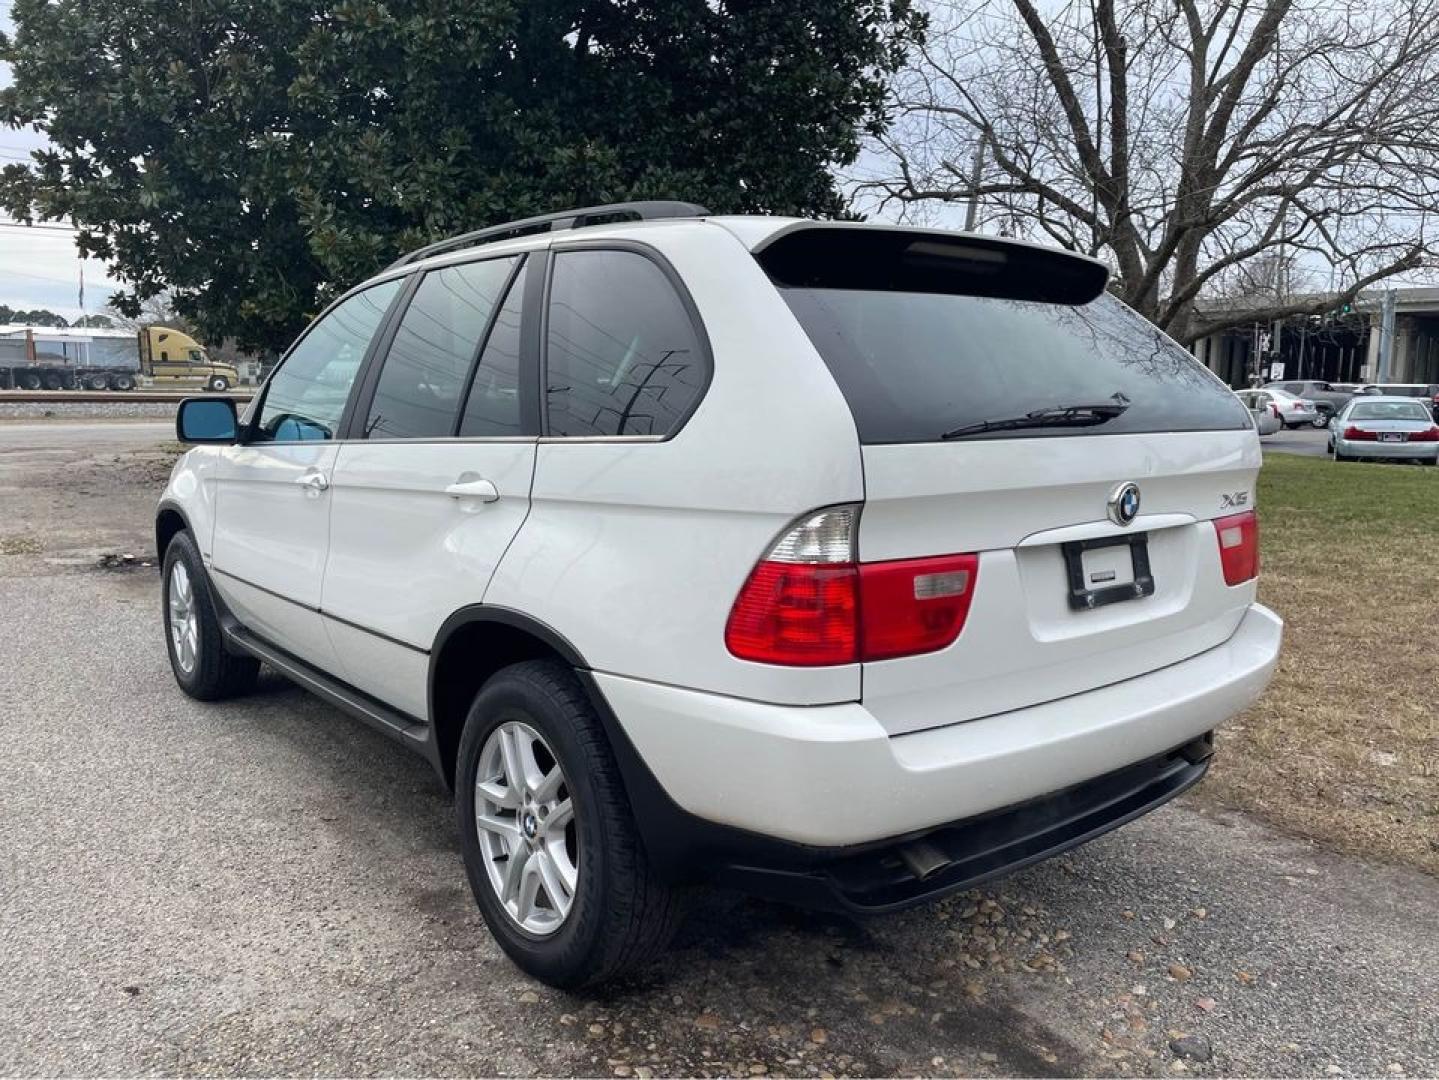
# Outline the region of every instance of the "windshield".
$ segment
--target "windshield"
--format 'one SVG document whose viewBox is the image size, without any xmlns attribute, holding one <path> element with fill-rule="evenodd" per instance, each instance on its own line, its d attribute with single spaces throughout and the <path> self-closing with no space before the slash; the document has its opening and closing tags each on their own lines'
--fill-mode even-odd
<svg viewBox="0 0 1439 1080">
<path fill-rule="evenodd" d="M 1431 418 L 1429 411 L 1419 402 L 1362 402 L 1355 404 L 1349 416 L 1349 420 L 1396 420 L 1429 422 Z"/>
<path fill-rule="evenodd" d="M 1160 330 L 1107 294 L 1081 306 L 958 295 L 868 290 L 781 287 L 781 293 L 832 372 L 851 407 L 862 443 L 934 442 L 950 431 L 1047 410 L 1114 403 L 1125 407 L 1103 423 L 1044 425 L 981 432 L 979 438 L 1075 437 L 1143 432 L 1248 429 L 1252 423 L 1245 408 L 1225 385 Z"/>
</svg>

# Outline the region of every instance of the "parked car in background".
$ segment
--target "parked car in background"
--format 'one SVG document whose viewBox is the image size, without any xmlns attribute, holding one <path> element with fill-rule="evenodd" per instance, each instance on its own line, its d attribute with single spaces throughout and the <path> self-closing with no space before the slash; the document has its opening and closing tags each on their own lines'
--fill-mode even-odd
<svg viewBox="0 0 1439 1080">
<path fill-rule="evenodd" d="M 1250 412 L 1256 430 L 1261 437 L 1274 434 L 1280 431 L 1284 426 L 1272 395 L 1264 389 L 1236 391 L 1236 395 Z"/>
<path fill-rule="evenodd" d="M 1329 450 L 1335 462 L 1370 459 L 1414 461 L 1433 467 L 1439 459 L 1439 427 L 1426 403 L 1409 397 L 1391 396 L 1365 396 L 1357 398 L 1340 412 L 1330 429 Z"/>
<path fill-rule="evenodd" d="M 1354 390 L 1343 390 L 1326 381 L 1320 380 L 1290 380 L 1266 384 L 1265 389 L 1278 389 L 1291 396 L 1313 401 L 1326 423 L 1356 395 Z"/>
<path fill-rule="evenodd" d="M 1425 402 L 1432 416 L 1439 417 L 1439 383 L 1387 383 L 1385 384 L 1365 384 L 1363 388 L 1364 394 L 1419 399 Z"/>
<path fill-rule="evenodd" d="M 1272 407 L 1286 429 L 1305 426 L 1325 427 L 1328 418 L 1318 407 L 1314 401 L 1294 395 L 1276 386 L 1271 385 L 1251 392 L 1257 392 L 1269 395 Z"/>
</svg>

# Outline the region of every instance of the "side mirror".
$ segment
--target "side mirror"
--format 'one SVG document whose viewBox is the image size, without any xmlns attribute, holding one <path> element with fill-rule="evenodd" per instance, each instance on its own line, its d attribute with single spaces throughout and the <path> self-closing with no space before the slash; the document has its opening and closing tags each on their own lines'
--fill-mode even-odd
<svg viewBox="0 0 1439 1080">
<path fill-rule="evenodd" d="M 227 397 L 194 397 L 181 401 L 176 416 L 177 440 L 187 443 L 231 444 L 237 440 L 238 424 L 235 402 Z"/>
</svg>

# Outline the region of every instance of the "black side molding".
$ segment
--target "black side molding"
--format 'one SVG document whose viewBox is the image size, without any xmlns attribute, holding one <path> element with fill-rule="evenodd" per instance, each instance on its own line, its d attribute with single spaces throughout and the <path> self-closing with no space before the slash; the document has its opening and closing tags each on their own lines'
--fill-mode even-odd
<svg viewBox="0 0 1439 1080">
<path fill-rule="evenodd" d="M 257 658 L 303 688 L 411 749 L 428 756 L 429 728 L 418 720 L 386 705 L 369 695 L 333 677 L 266 641 L 251 631 L 230 620 L 224 627 L 227 641 L 239 650 Z"/>
</svg>

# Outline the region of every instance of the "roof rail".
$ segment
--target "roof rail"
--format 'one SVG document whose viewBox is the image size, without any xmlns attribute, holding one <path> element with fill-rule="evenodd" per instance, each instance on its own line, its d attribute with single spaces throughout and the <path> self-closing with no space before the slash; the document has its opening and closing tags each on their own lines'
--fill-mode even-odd
<svg viewBox="0 0 1439 1080">
<path fill-rule="evenodd" d="M 646 220 L 705 216 L 711 212 L 703 206 L 688 202 L 665 200 L 648 200 L 600 205 L 536 216 L 465 233 L 421 247 L 400 257 L 386 269 L 410 264 L 433 255 L 530 233 L 580 228 L 616 219 L 631 219 Z"/>
</svg>

